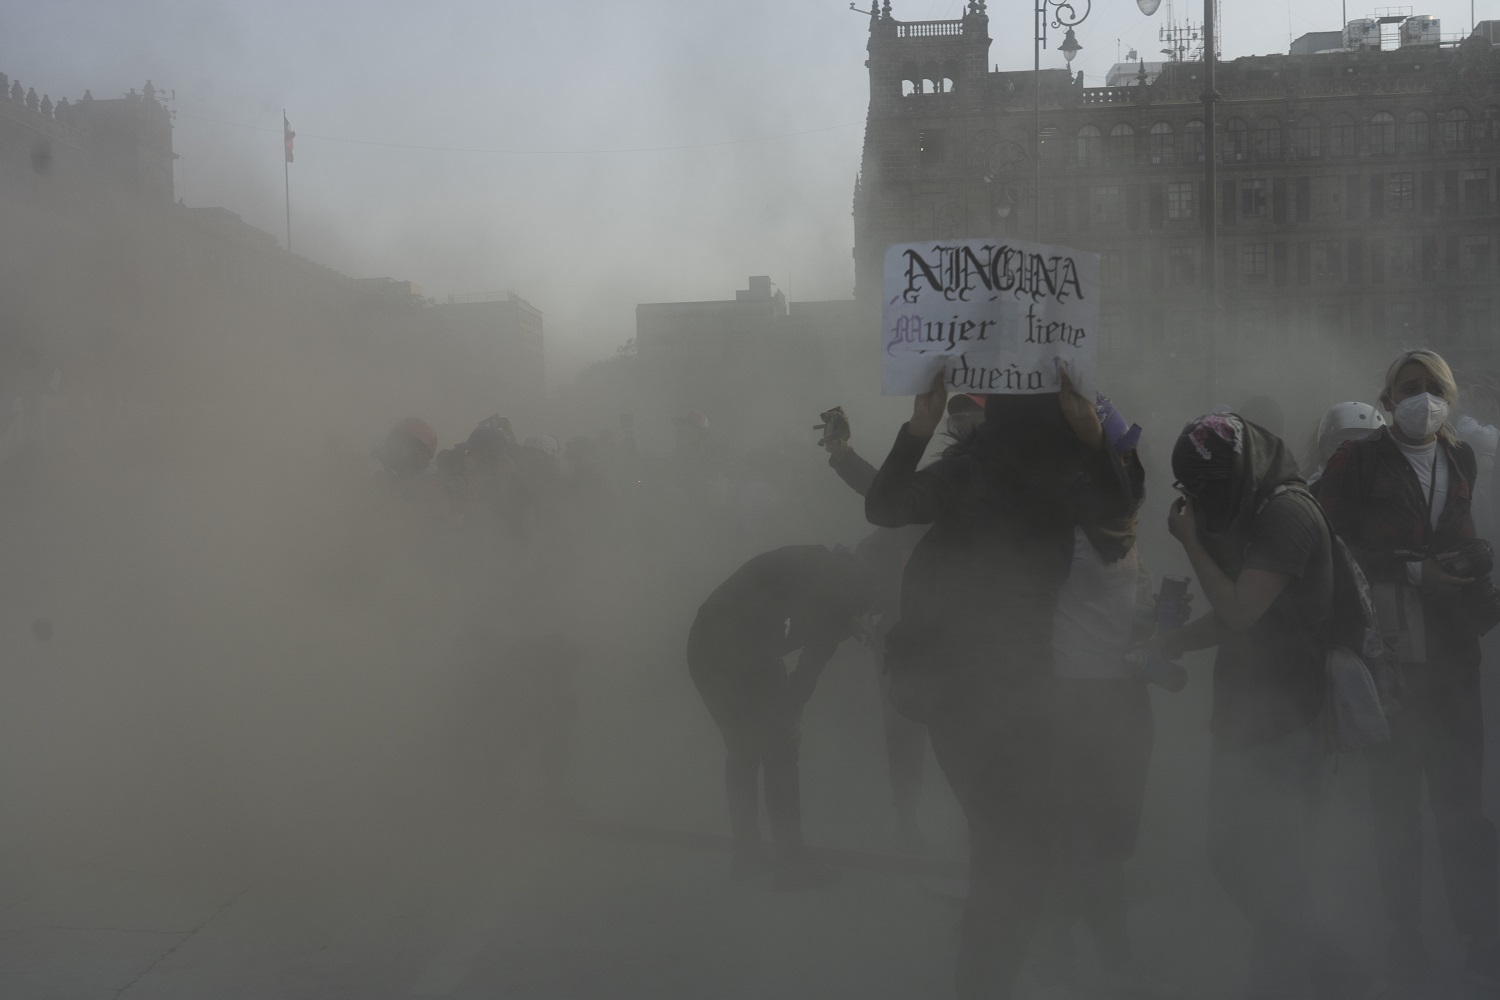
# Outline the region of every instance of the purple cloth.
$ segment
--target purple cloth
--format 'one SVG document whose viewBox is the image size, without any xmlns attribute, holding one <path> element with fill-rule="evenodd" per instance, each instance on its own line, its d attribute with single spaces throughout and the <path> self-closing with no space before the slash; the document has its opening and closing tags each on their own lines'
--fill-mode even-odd
<svg viewBox="0 0 1500 1000">
<path fill-rule="evenodd" d="M 1096 409 L 1106 439 L 1117 453 L 1124 453 L 1136 449 L 1143 429 L 1137 424 L 1128 424 L 1109 398 L 1101 394 L 1096 394 Z"/>
</svg>

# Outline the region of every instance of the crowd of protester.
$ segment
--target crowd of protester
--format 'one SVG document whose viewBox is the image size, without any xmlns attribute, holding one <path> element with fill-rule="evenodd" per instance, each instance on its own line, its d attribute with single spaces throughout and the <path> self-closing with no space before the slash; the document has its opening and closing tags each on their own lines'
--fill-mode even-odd
<svg viewBox="0 0 1500 1000">
<path fill-rule="evenodd" d="M 1483 385 L 1466 401 L 1444 359 L 1426 350 L 1401 354 L 1384 374 L 1377 405 L 1341 401 L 1320 419 L 1301 463 L 1281 437 L 1281 408 L 1268 396 L 1190 420 L 1170 446 L 1175 492 L 1165 517 L 1208 607 L 1190 621 L 1180 586 L 1159 592 L 1135 545 L 1146 480 L 1137 450 L 1141 435 L 1102 394 L 1088 399 L 1067 381 L 1053 394 L 948 397 L 941 377 L 921 396 L 878 469 L 850 447 L 849 416 L 836 407 L 818 424 L 832 470 L 860 495 L 874 532 L 853 551 L 802 546 L 777 549 L 750 560 L 705 601 L 687 643 L 691 674 L 725 739 L 735 876 L 753 873 L 761 862 L 754 793 L 757 764 L 764 773 L 778 887 L 825 885 L 833 875 L 807 862 L 798 828 L 796 726 L 833 645 L 858 634 L 874 644 L 888 707 L 886 734 L 902 849 L 921 852 L 923 839 L 911 818 L 927 741 L 968 822 L 969 873 L 955 980 L 960 998 L 1010 997 L 1025 967 L 1051 996 L 1077 995 L 1074 924 L 1088 928 L 1096 972 L 1107 995 L 1146 995 L 1133 952 L 1122 873 L 1136 846 L 1154 740 L 1148 683 L 1181 684 L 1176 660 L 1192 650 L 1214 650 L 1207 853 L 1219 885 L 1244 918 L 1250 933 L 1242 996 L 1371 998 L 1382 989 L 1418 990 L 1432 968 L 1422 917 L 1424 786 L 1436 828 L 1444 887 L 1470 978 L 1500 990 L 1496 833 L 1482 806 L 1481 637 L 1500 621 L 1500 596 L 1490 582 L 1491 552 L 1480 527 L 1493 523 L 1495 415 Z M 1327 756 L 1361 752 L 1369 772 L 1369 806 L 1388 929 L 1375 964 L 1348 953 L 1318 911 L 1313 858 Z M 932 437 L 946 426 L 948 443 L 924 466 Z M 790 672 L 780 658 L 801 650 Z"/>
<path fill-rule="evenodd" d="M 1185 653 L 1213 649 L 1207 830 L 1210 868 L 1249 929 L 1243 996 L 1371 998 L 1378 983 L 1415 989 L 1432 967 L 1423 921 L 1423 788 L 1435 825 L 1443 885 L 1470 976 L 1500 990 L 1497 834 L 1482 805 L 1481 639 L 1500 619 L 1485 533 L 1494 522 L 1497 394 L 1482 385 L 1466 394 L 1438 354 L 1413 350 L 1390 364 L 1375 404 L 1337 402 L 1310 431 L 1301 460 L 1281 437 L 1283 417 L 1270 397 L 1196 417 L 1173 436 L 1131 424 L 1105 396 L 1064 382 L 1056 393 L 949 397 L 939 375 L 877 465 L 851 447 L 851 416 L 838 407 L 820 414 L 825 485 L 869 525 L 858 545 L 808 545 L 812 520 L 795 518 L 807 468 L 774 447 L 742 455 L 718 444 L 706 414 L 689 410 L 673 420 L 674 447 L 659 455 L 637 446 L 633 421 L 563 442 L 489 416 L 449 447 L 417 416 L 395 423 L 369 458 L 341 450 L 327 466 L 360 512 L 329 533 L 345 575 L 325 581 L 338 592 L 399 584 L 388 612 L 421 620 L 441 605 L 445 639 L 436 655 L 467 679 L 452 719 L 456 757 L 521 811 L 557 818 L 575 814 L 570 763 L 588 648 L 584 625 L 599 603 L 589 581 L 615 567 L 642 588 L 673 580 L 698 609 L 677 636 L 680 685 L 692 687 L 724 741 L 732 877 L 792 890 L 826 887 L 840 874 L 804 844 L 799 756 L 803 711 L 843 642 L 862 642 L 879 685 L 895 848 L 918 857 L 929 849 L 918 817 L 929 747 L 967 822 L 968 872 L 954 983 L 960 998 L 1010 997 L 1026 970 L 1052 996 L 1073 996 L 1083 971 L 1074 929 L 1086 929 L 1093 976 L 1106 995 L 1139 995 L 1145 981 L 1128 920 L 1127 870 L 1140 833 L 1155 739 L 1150 684 L 1180 688 Z M 1352 750 L 1364 756 L 1387 933 L 1376 965 L 1346 952 L 1317 911 L 1314 849 L 1328 756 Z M 1153 575 L 1137 546 L 1140 517 L 1163 517 L 1196 586 L 1197 616 L 1185 578 Z M 1148 509 L 1142 438 L 1169 452 L 1176 497 Z M 1373 704 L 1377 718 L 1355 733 L 1347 719 Z M 694 547 L 715 539 L 711 581 Z M 760 835 L 761 797 L 769 819 L 769 852 Z M 1367 680 L 1364 703 L 1348 677 Z"/>
</svg>

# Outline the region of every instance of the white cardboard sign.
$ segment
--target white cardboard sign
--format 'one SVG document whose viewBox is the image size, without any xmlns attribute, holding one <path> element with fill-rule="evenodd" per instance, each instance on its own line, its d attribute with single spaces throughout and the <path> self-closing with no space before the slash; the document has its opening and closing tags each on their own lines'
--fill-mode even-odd
<svg viewBox="0 0 1500 1000">
<path fill-rule="evenodd" d="M 1079 390 L 1092 385 L 1098 350 L 1100 267 L 1098 255 L 1050 245 L 993 238 L 899 244 L 889 247 L 884 259 L 882 389 L 884 395 L 913 395 L 928 391 L 937 372 L 945 369 L 948 390 L 955 393 L 1024 394 L 1058 391 L 1064 368 Z"/>
</svg>

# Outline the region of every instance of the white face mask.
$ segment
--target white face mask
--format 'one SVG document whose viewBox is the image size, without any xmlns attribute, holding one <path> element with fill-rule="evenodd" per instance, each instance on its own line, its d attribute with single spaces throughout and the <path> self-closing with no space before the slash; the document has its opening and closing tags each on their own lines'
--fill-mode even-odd
<svg viewBox="0 0 1500 1000">
<path fill-rule="evenodd" d="M 1403 400 L 1394 409 L 1394 422 L 1406 437 L 1415 440 L 1424 440 L 1435 433 L 1447 420 L 1449 409 L 1448 401 L 1429 393 L 1423 393 Z"/>
</svg>

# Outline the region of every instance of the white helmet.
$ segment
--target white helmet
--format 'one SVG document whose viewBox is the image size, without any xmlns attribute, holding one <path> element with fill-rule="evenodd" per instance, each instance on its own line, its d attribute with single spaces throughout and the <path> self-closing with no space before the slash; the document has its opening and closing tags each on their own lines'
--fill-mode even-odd
<svg viewBox="0 0 1500 1000">
<path fill-rule="evenodd" d="M 1386 425 L 1386 421 L 1376 408 L 1366 403 L 1350 401 L 1337 404 L 1328 410 L 1320 420 L 1317 431 L 1317 442 L 1321 463 L 1325 463 L 1343 442 L 1363 438 L 1373 431 Z"/>
<path fill-rule="evenodd" d="M 1500 444 L 1500 430 L 1492 425 L 1481 425 L 1473 416 L 1465 415 L 1458 420 L 1455 426 L 1459 439 L 1470 445 L 1478 457 L 1493 459 Z"/>
</svg>

